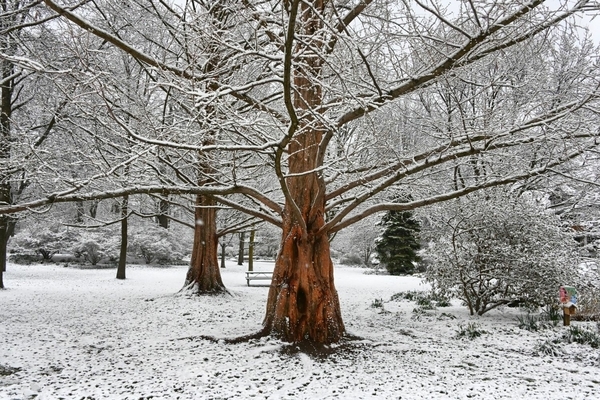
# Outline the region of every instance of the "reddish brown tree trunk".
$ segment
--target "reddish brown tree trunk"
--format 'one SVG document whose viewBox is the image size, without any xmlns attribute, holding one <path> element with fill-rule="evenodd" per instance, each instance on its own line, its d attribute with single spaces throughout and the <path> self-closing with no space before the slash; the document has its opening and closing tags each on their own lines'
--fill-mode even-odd
<svg viewBox="0 0 600 400">
<path fill-rule="evenodd" d="M 284 212 L 282 245 L 276 261 L 274 274 L 268 298 L 267 311 L 264 323 L 266 331 L 287 341 L 294 342 L 307 341 L 324 344 L 334 343 L 341 339 L 345 331 L 338 298 L 334 283 L 334 271 L 330 253 L 328 234 L 319 230 L 324 226 L 325 186 L 322 176 L 317 173 L 311 173 L 304 176 L 288 179 L 288 186 L 292 197 L 299 208 L 306 227 L 306 232 L 288 204 Z M 316 159 L 315 144 L 320 142 L 322 132 L 309 130 L 297 137 L 295 144 L 290 146 L 290 173 L 314 170 Z"/>
<path fill-rule="evenodd" d="M 283 218 L 282 246 L 276 261 L 273 279 L 268 298 L 267 311 L 264 323 L 265 331 L 291 342 L 309 341 L 314 343 L 327 344 L 339 341 L 345 332 L 337 292 L 334 285 L 333 263 L 330 257 L 330 247 L 327 232 L 319 230 L 325 225 L 325 184 L 323 176 L 318 170 L 322 163 L 318 148 L 325 132 L 313 111 L 322 103 L 322 88 L 318 85 L 322 59 L 313 52 L 324 42 L 318 40 L 323 23 L 315 11 L 324 11 L 324 2 L 317 0 L 310 6 L 304 2 L 300 2 L 298 34 L 314 39 L 314 43 L 298 42 L 294 51 L 297 55 L 293 72 L 293 104 L 297 114 L 298 129 L 288 146 L 289 173 L 297 176 L 286 179 L 291 201 L 286 202 Z"/>
<path fill-rule="evenodd" d="M 320 221 L 313 221 L 309 235 L 303 235 L 298 225 L 288 217 L 284 226 L 282 247 L 277 259 L 272 284 L 269 292 L 267 310 L 264 325 L 267 332 L 290 342 L 308 341 L 327 344 L 339 341 L 345 332 L 336 289 L 334 285 L 333 264 L 331 260 L 328 237 L 324 234 L 313 235 Z"/>
<path fill-rule="evenodd" d="M 211 294 L 225 292 L 226 290 L 221 278 L 218 260 L 218 244 L 216 220 L 216 202 L 213 200 L 204 196 L 198 195 L 196 202 L 195 218 L 196 220 L 192 253 L 190 267 L 187 273 L 184 289 L 196 294 Z"/>
</svg>

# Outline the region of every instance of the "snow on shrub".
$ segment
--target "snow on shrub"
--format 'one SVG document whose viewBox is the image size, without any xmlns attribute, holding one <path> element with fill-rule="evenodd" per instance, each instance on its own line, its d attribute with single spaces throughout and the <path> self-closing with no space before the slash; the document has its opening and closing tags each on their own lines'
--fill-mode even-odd
<svg viewBox="0 0 600 400">
<path fill-rule="evenodd" d="M 425 277 L 437 291 L 455 296 L 464 301 L 471 313 L 481 315 L 499 306 L 509 303 L 535 307 L 555 303 L 559 285 L 572 284 L 576 278 L 577 255 L 575 242 L 569 234 L 561 230 L 561 224 L 558 218 L 545 212 L 536 205 L 522 197 L 516 197 L 502 190 L 496 190 L 469 196 L 447 204 L 443 212 L 438 211 L 433 218 L 434 230 L 439 236 L 429 247 L 428 254 L 432 262 Z"/>
<path fill-rule="evenodd" d="M 29 229 L 25 229 L 18 232 L 11 241 L 11 261 L 16 262 L 24 261 L 28 262 L 39 261 L 40 255 L 43 261 L 50 260 L 55 254 L 63 252 L 68 252 L 78 240 L 79 234 L 79 230 L 65 227 L 59 224 L 49 225 L 51 226 L 36 227 Z"/>
<path fill-rule="evenodd" d="M 157 226 L 147 226 L 144 229 L 133 234 L 130 243 L 129 250 L 137 256 L 143 258 L 147 265 L 154 262 L 161 264 L 167 264 L 180 261 L 183 257 L 183 253 L 179 241 L 175 235 L 167 229 Z"/>
<path fill-rule="evenodd" d="M 76 243 L 72 246 L 71 251 L 77 258 L 81 258 L 95 267 L 102 259 L 113 263 L 117 261 L 118 257 L 120 238 L 115 232 L 110 229 L 96 229 L 94 230 L 79 230 L 80 234 Z"/>
</svg>

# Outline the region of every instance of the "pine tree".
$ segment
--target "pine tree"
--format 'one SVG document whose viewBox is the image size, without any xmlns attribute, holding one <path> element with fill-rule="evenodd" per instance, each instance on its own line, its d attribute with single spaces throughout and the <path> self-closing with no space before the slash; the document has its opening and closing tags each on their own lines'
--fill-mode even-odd
<svg viewBox="0 0 600 400">
<path fill-rule="evenodd" d="M 381 262 L 391 275 L 412 274 L 415 268 L 414 263 L 420 260 L 417 252 L 420 248 L 419 238 L 420 226 L 419 222 L 413 218 L 413 213 L 408 211 L 389 211 L 382 218 L 381 225 L 385 228 L 383 234 L 376 244 L 376 251 Z"/>
</svg>

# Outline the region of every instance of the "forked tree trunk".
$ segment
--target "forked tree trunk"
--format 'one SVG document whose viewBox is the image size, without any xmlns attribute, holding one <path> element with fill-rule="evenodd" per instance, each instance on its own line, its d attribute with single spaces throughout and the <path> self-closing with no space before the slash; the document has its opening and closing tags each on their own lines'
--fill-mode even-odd
<svg viewBox="0 0 600 400">
<path fill-rule="evenodd" d="M 222 268 L 226 268 L 226 244 L 224 240 L 223 240 L 221 244 L 221 263 L 220 267 Z"/>
<path fill-rule="evenodd" d="M 309 173 L 303 176 L 287 179 L 288 187 L 304 221 L 306 232 L 291 210 L 291 205 L 287 203 L 283 217 L 282 245 L 276 261 L 273 279 L 269 292 L 266 316 L 263 324 L 266 331 L 286 341 L 295 342 L 307 341 L 322 344 L 328 344 L 338 342 L 345 333 L 337 292 L 334 283 L 334 269 L 330 254 L 330 246 L 327 232 L 318 230 L 324 226 L 325 204 L 324 190 L 325 184 L 322 176 L 317 173 Z M 297 136 L 290 148 L 289 170 L 291 174 L 315 169 L 316 149 L 323 133 L 308 128 L 303 134 Z"/>
<path fill-rule="evenodd" d="M 187 273 L 185 284 L 183 289 L 195 294 L 211 294 L 215 293 L 226 292 L 226 289 L 222 281 L 218 261 L 218 242 L 216 220 L 216 202 L 213 200 L 204 196 L 198 195 L 196 202 L 195 218 L 196 222 L 195 226 L 194 239 L 190 267 Z"/>
<path fill-rule="evenodd" d="M 282 240 L 281 248 L 276 261 L 273 279 L 270 289 L 264 326 L 265 331 L 290 342 L 307 341 L 322 344 L 338 342 L 345 333 L 337 292 L 334 285 L 333 265 L 330 255 L 330 246 L 327 232 L 319 230 L 325 225 L 325 183 L 323 175 L 318 171 L 323 162 L 322 155 L 319 151 L 325 131 L 313 111 L 322 105 L 323 100 L 322 89 L 319 85 L 322 59 L 315 53 L 327 41 L 321 40 L 325 2 L 321 0 L 309 2 L 293 2 L 292 9 L 299 7 L 297 15 L 293 9 L 290 16 L 297 16 L 297 36 L 311 39 L 297 42 L 294 48 L 293 88 L 284 88 L 293 93 L 293 104 L 297 128 L 287 150 L 289 174 L 294 176 L 286 180 L 290 195 L 284 209 Z"/>
</svg>

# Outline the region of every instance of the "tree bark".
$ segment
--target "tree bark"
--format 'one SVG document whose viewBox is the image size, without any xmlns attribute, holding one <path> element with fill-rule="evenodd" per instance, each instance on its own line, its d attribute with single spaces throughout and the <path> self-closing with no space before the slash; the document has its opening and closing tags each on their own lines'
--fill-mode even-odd
<svg viewBox="0 0 600 400">
<path fill-rule="evenodd" d="M 89 209 L 90 217 L 94 219 L 96 218 L 98 207 L 100 201 L 98 200 L 93 200 L 90 205 Z"/>
<path fill-rule="evenodd" d="M 4 289 L 3 274 L 6 270 L 7 248 L 8 236 L 9 238 L 8 231 L 8 217 L 4 216 L 0 218 L 0 289 Z"/>
<path fill-rule="evenodd" d="M 216 202 L 212 199 L 205 196 L 198 195 L 196 199 L 195 220 L 196 220 L 191 261 L 183 289 L 195 294 L 213 294 L 227 292 L 221 278 L 218 260 L 218 244 L 216 220 Z"/>
<path fill-rule="evenodd" d="M 226 244 L 224 240 L 223 240 L 221 244 L 221 263 L 220 267 L 223 268 L 227 267 L 226 266 L 225 262 L 226 260 Z"/>
<path fill-rule="evenodd" d="M 84 221 L 85 214 L 85 210 L 83 201 L 79 200 L 77 201 L 76 202 L 76 213 L 75 222 L 81 225 Z"/>
<path fill-rule="evenodd" d="M 286 88 L 293 96 L 293 110 L 288 109 L 293 121 L 297 120 L 297 128 L 287 146 L 289 176 L 285 181 L 289 192 L 283 214 L 282 246 L 276 261 L 273 279 L 269 292 L 266 316 L 263 323 L 265 331 L 289 342 L 300 342 L 305 341 L 321 344 L 329 344 L 339 341 L 345 332 L 337 292 L 334 285 L 333 263 L 331 259 L 328 233 L 321 229 L 325 224 L 325 182 L 322 173 L 318 172 L 323 162 L 323 158 L 319 151 L 325 132 L 319 118 L 315 118 L 315 111 L 323 102 L 320 80 L 322 58 L 315 54 L 321 44 L 327 42 L 319 39 L 324 22 L 318 14 L 323 14 L 325 6 L 322 0 L 309 2 L 294 2 L 293 8 L 297 7 L 298 15 L 296 34 L 300 37 L 313 39 L 308 41 L 297 41 L 294 49 L 288 49 L 294 54 L 294 64 L 291 68 L 293 79 L 293 88 Z M 290 19 L 297 13 L 292 9 Z"/>
<path fill-rule="evenodd" d="M 253 271 L 253 267 L 254 247 L 255 233 L 255 229 L 252 229 L 250 233 L 249 241 L 248 254 L 248 271 Z"/>
<path fill-rule="evenodd" d="M 240 231 L 239 236 L 239 241 L 238 258 L 237 265 L 239 265 L 239 266 L 243 265 L 244 255 L 244 249 L 245 233 Z"/>
<path fill-rule="evenodd" d="M 0 63 L 2 83 L 0 87 L 0 161 L 8 165 L 10 158 L 10 136 L 12 109 L 12 97 L 14 85 L 14 79 L 9 77 L 13 76 L 14 66 L 5 59 Z M 9 216 L 2 216 L 0 219 L 0 288 L 4 288 L 3 279 L 3 274 L 6 270 L 7 247 L 7 243 L 9 236 Z M 0 177 L 0 204 L 7 205 L 11 203 L 11 195 L 10 174 L 3 174 Z M 9 42 L 3 39 L 2 42 L 3 47 L 7 47 Z M 2 27 L 5 25 L 3 20 Z"/>
<path fill-rule="evenodd" d="M 165 229 L 169 229 L 169 210 L 170 206 L 169 201 L 163 198 L 162 197 L 159 201 L 158 206 L 158 210 L 157 221 L 159 225 L 160 226 Z M 169 196 L 166 194 L 162 195 L 165 196 Z"/>
<path fill-rule="evenodd" d="M 128 196 L 124 196 L 122 200 L 121 211 L 121 239 L 119 261 L 117 271 L 116 279 L 126 279 L 126 266 L 127 256 L 128 234 Z"/>
<path fill-rule="evenodd" d="M 309 198 L 314 196 L 307 195 L 303 207 L 303 214 L 307 220 L 308 234 L 302 232 L 298 223 L 286 211 L 283 232 L 282 246 L 277 258 L 272 282 L 269 293 L 266 316 L 263 324 L 267 332 L 290 342 L 307 341 L 324 344 L 329 344 L 339 341 L 345 332 L 337 292 L 334 285 L 333 264 L 330 255 L 329 239 L 326 233 L 316 234 L 324 222 L 323 217 L 324 202 L 311 208 Z"/>
</svg>

